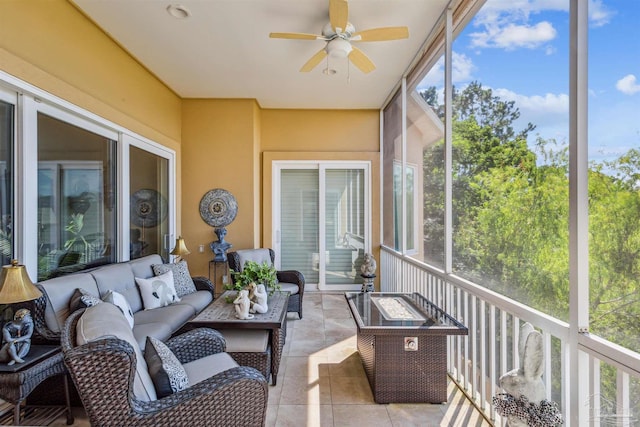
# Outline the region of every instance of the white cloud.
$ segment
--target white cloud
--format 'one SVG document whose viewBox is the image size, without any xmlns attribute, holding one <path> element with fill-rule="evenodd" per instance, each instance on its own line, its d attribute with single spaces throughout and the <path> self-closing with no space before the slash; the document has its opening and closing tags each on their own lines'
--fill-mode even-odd
<svg viewBox="0 0 640 427">
<path fill-rule="evenodd" d="M 528 96 L 516 93 L 507 89 L 499 88 L 493 90 L 493 94 L 499 97 L 503 100 L 510 101 L 515 101 L 515 105 L 519 108 L 523 116 L 530 114 L 538 115 L 543 114 L 555 115 L 558 114 L 568 114 L 569 106 L 569 98 L 567 94 L 556 94 L 548 93 L 544 95 L 538 95 Z"/>
<path fill-rule="evenodd" d="M 550 54 L 556 50 L 544 44 L 556 39 L 556 30 L 550 22 L 543 20 L 536 22 L 533 17 L 543 12 L 569 12 L 569 2 L 565 0 L 488 0 L 473 20 L 473 25 L 479 30 L 471 34 L 471 46 L 481 48 L 495 48 L 512 49 L 523 48 L 532 49 L 544 47 L 546 54 Z M 589 19 L 592 26 L 599 27 L 608 24 L 615 12 L 603 4 L 603 0 L 589 0 Z"/>
<path fill-rule="evenodd" d="M 552 24 L 546 21 L 542 21 L 534 25 L 517 25 L 512 23 L 502 27 L 496 26 L 489 28 L 484 32 L 476 32 L 470 34 L 472 47 L 488 47 L 503 48 L 509 50 L 520 48 L 525 48 L 532 49 L 541 46 L 555 38 L 557 33 Z"/>
<path fill-rule="evenodd" d="M 616 82 L 616 88 L 621 92 L 627 95 L 632 95 L 640 91 L 640 84 L 638 84 L 636 78 L 633 74 L 629 74 Z"/>
<path fill-rule="evenodd" d="M 537 127 L 529 137 L 531 143 L 537 134 L 544 139 L 555 138 L 559 143 L 566 142 L 568 135 L 569 105 L 569 98 L 567 94 L 559 94 L 547 93 L 543 95 L 535 95 L 529 96 L 517 93 L 503 88 L 493 89 L 493 95 L 497 96 L 504 101 L 515 101 L 515 105 L 519 110 L 521 114 L 519 119 L 515 123 L 514 129 L 524 128 L 529 121 Z"/>
<path fill-rule="evenodd" d="M 454 51 L 452 54 L 452 79 L 454 84 L 461 82 L 466 82 L 472 80 L 475 67 L 471 58 L 464 54 L 458 53 Z M 432 86 L 440 87 L 444 85 L 444 56 L 442 56 L 431 69 L 418 85 L 419 90 Z"/>
<path fill-rule="evenodd" d="M 603 26 L 609 23 L 612 17 L 615 13 L 602 4 L 602 0 L 590 0 L 588 8 L 589 10 L 589 18 L 590 22 L 594 27 L 598 27 Z"/>
</svg>

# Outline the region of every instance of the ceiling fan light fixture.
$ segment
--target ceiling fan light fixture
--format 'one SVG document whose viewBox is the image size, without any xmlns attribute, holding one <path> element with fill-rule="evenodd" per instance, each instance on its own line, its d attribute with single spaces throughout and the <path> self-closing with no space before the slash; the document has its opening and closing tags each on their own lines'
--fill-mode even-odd
<svg viewBox="0 0 640 427">
<path fill-rule="evenodd" d="M 353 48 L 349 42 L 340 38 L 336 38 L 328 42 L 327 47 L 327 52 L 330 57 L 337 58 L 344 58 L 348 57 Z"/>
<path fill-rule="evenodd" d="M 169 14 L 173 17 L 177 19 L 185 19 L 190 17 L 191 16 L 191 12 L 183 5 L 177 4 L 171 4 L 166 9 Z"/>
</svg>

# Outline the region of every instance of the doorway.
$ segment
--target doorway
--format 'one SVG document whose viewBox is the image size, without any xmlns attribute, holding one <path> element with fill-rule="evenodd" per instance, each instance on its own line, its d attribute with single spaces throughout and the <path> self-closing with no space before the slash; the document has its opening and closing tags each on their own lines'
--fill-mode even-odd
<svg viewBox="0 0 640 427">
<path fill-rule="evenodd" d="M 370 251 L 371 220 L 370 209 L 370 162 L 283 162 L 274 163 L 274 201 L 274 220 L 273 247 L 276 252 L 280 270 L 297 270 L 303 273 L 307 284 L 317 284 L 319 290 L 352 290 L 361 288 L 360 267 L 365 253 Z"/>
</svg>

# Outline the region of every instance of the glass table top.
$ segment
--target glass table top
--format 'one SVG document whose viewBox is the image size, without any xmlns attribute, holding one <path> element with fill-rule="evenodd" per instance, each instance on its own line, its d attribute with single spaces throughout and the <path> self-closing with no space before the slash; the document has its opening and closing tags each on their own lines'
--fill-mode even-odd
<svg viewBox="0 0 640 427">
<path fill-rule="evenodd" d="M 412 329 L 423 330 L 427 329 L 434 333 L 459 334 L 467 334 L 467 328 L 441 309 L 418 293 L 410 293 L 346 292 L 345 296 L 358 327 L 362 329 L 372 328 L 377 329 Z"/>
</svg>

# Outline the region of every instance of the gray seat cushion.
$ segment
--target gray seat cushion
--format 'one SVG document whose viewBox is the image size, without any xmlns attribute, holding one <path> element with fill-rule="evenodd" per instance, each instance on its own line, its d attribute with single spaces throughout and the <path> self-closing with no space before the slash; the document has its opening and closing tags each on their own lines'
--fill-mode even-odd
<svg viewBox="0 0 640 427">
<path fill-rule="evenodd" d="M 297 294 L 299 291 L 299 286 L 296 284 L 289 283 L 285 282 L 278 282 L 281 291 L 286 291 L 290 292 L 291 295 Z"/>
<path fill-rule="evenodd" d="M 160 340 L 165 341 L 170 338 L 173 332 L 166 322 L 150 322 L 152 323 L 134 324 L 133 333 L 136 340 L 141 350 L 144 350 L 147 336 L 151 336 Z"/>
<path fill-rule="evenodd" d="M 181 301 L 177 304 L 187 304 L 194 308 L 194 310 L 198 313 L 204 309 L 208 305 L 213 301 L 212 293 L 208 291 L 196 291 L 196 292 L 182 296 Z"/>
<path fill-rule="evenodd" d="M 158 323 L 166 323 L 172 331 L 176 331 L 190 319 L 195 315 L 195 309 L 191 306 L 187 304 L 174 303 L 168 306 L 156 308 L 149 310 L 142 310 L 134 313 L 134 325 L 140 325 L 159 322 Z"/>
<path fill-rule="evenodd" d="M 239 366 L 231 357 L 230 355 L 224 352 L 214 354 L 183 364 L 183 367 L 187 373 L 190 386 L 192 386 L 217 374 L 226 370 Z"/>
</svg>

